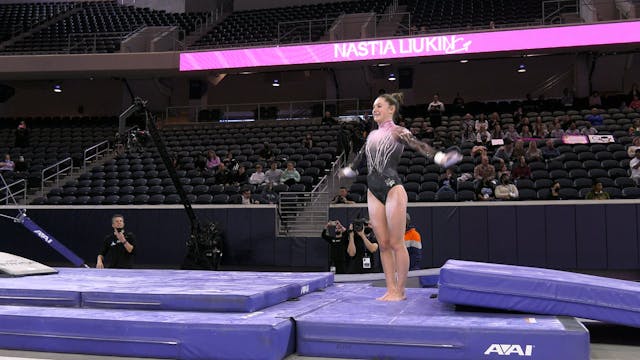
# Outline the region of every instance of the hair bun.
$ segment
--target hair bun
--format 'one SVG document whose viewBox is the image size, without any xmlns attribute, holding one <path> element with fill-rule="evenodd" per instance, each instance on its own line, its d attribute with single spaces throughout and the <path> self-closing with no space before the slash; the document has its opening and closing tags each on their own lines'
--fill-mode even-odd
<svg viewBox="0 0 640 360">
<path fill-rule="evenodd" d="M 390 96 L 394 98 L 398 103 L 400 105 L 402 105 L 404 101 L 404 93 L 400 92 L 396 93 L 392 93 Z"/>
</svg>

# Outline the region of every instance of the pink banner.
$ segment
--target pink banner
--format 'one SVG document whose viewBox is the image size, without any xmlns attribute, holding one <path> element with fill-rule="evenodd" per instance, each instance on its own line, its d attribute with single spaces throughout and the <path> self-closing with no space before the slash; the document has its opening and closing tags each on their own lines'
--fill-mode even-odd
<svg viewBox="0 0 640 360">
<path fill-rule="evenodd" d="M 356 61 L 467 54 L 574 47 L 615 44 L 640 43 L 640 21 L 514 30 L 456 34 L 347 42 L 314 44 L 259 48 L 252 48 L 184 53 L 180 54 L 180 71 L 211 70 L 289 65 L 310 64 Z"/>
</svg>

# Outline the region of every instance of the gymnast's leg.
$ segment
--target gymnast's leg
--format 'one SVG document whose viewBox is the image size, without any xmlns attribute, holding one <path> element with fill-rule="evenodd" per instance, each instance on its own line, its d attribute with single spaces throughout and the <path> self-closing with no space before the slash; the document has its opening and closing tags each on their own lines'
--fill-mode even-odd
<svg viewBox="0 0 640 360">
<path fill-rule="evenodd" d="M 367 201 L 369 218 L 369 222 L 374 232 L 378 245 L 378 249 L 384 272 L 387 292 L 381 297 L 377 300 L 385 300 L 390 296 L 396 292 L 395 259 L 390 247 L 387 227 L 387 223 L 385 205 L 368 190 L 368 197 Z"/>
<path fill-rule="evenodd" d="M 388 301 L 395 301 L 406 299 L 405 290 L 410 262 L 408 251 L 404 243 L 404 235 L 406 228 L 407 196 L 405 189 L 402 185 L 397 185 L 392 188 L 388 194 L 385 206 L 387 224 L 388 244 L 394 256 L 394 260 L 396 277 L 396 284 L 395 293 L 386 299 Z"/>
</svg>

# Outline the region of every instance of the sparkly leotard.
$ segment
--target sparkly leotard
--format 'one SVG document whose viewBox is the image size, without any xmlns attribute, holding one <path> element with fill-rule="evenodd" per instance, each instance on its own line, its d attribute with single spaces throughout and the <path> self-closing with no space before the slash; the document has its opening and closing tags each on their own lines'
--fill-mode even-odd
<svg viewBox="0 0 640 360">
<path fill-rule="evenodd" d="M 398 185 L 402 183 L 397 171 L 398 164 L 404 149 L 404 144 L 399 141 L 398 137 L 399 131 L 393 121 L 387 121 L 379 125 L 378 129 L 371 132 L 368 137 L 365 146 L 365 152 L 367 160 L 368 170 L 367 180 L 369 189 L 374 196 L 384 204 L 386 201 L 388 193 L 393 186 Z"/>
</svg>

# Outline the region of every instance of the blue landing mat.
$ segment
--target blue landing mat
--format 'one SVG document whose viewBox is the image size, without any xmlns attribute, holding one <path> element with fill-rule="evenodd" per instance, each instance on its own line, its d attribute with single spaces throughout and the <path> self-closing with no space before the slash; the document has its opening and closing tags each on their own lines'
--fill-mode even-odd
<svg viewBox="0 0 640 360">
<path fill-rule="evenodd" d="M 439 300 L 450 303 L 535 313 L 574 316 L 631 326 L 640 327 L 640 283 L 547 269 L 473 262 L 450 260 L 441 268 Z"/>
<path fill-rule="evenodd" d="M 363 289 L 310 313 L 296 317 L 297 329 L 298 354 L 306 356 L 407 359 L 508 359 L 515 358 L 548 360 L 552 359 L 575 360 L 589 360 L 589 333 L 575 318 L 510 314 L 493 314 L 456 312 L 452 305 L 445 304 L 430 296 L 438 292 L 432 289 L 407 289 L 408 300 L 394 303 L 373 300 L 384 293 L 385 289 L 372 287 Z"/>
<path fill-rule="evenodd" d="M 94 309 L 0 306 L 0 348 L 21 350 L 120 356 L 170 358 L 191 360 L 208 359 L 281 359 L 293 352 L 295 343 L 295 330 L 293 318 L 311 312 L 335 301 L 340 297 L 351 296 L 369 286 L 361 284 L 339 284 L 323 290 L 255 312 L 243 314 L 235 313 L 219 313 Z"/>
<path fill-rule="evenodd" d="M 0 304 L 11 305 L 60 306 L 131 309 L 233 312 L 251 312 L 286 301 L 331 285 L 334 277 L 331 273 L 287 273 L 241 272 L 185 271 L 177 270 L 136 270 L 60 268 L 58 274 L 17 278 L 0 278 Z"/>
</svg>

